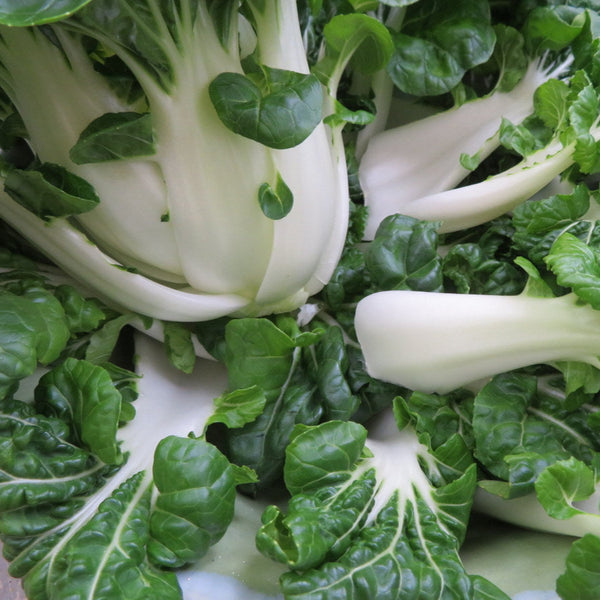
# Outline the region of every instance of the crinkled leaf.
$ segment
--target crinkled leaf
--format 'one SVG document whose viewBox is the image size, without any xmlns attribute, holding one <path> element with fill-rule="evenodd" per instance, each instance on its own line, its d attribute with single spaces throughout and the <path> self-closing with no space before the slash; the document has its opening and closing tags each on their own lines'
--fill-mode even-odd
<svg viewBox="0 0 600 600">
<path fill-rule="evenodd" d="M 522 272 L 509 262 L 488 257 L 484 249 L 474 243 L 464 243 L 451 246 L 449 251 L 443 258 L 443 271 L 446 278 L 450 279 L 459 293 L 470 293 L 508 295 L 518 294 L 522 291 L 524 280 Z"/>
<path fill-rule="evenodd" d="M 315 347 L 317 367 L 316 379 L 320 393 L 323 399 L 325 414 L 329 420 L 348 420 L 357 409 L 360 400 L 353 392 L 347 377 L 349 364 L 343 332 L 339 327 L 330 327 L 325 332 Z"/>
<path fill-rule="evenodd" d="M 496 40 L 495 33 L 490 21 L 489 7 L 487 2 L 478 0 L 463 0 L 451 3 L 435 0 L 420 1 L 407 10 L 406 25 L 402 30 L 394 35 L 395 51 L 387 67 L 387 71 L 398 88 L 407 93 L 423 96 L 436 95 L 448 92 L 459 83 L 467 70 L 488 60 L 492 54 Z"/>
<path fill-rule="evenodd" d="M 14 294 L 0 292 L 0 397 L 5 395 L 15 383 L 33 373 L 39 362 L 46 364 L 56 359 L 65 347 L 70 335 L 62 308 L 56 299 L 48 292 L 39 288 L 29 290 L 27 296 L 18 296 Z"/>
<path fill-rule="evenodd" d="M 181 566 L 203 556 L 210 546 L 220 539 L 229 525 L 233 517 L 236 492 L 234 472 L 225 456 L 212 445 L 202 439 L 168 436 L 158 444 L 155 452 L 153 474 L 158 494 L 150 520 L 150 532 L 152 539 L 148 546 L 148 553 L 154 563 L 171 568 Z"/>
<path fill-rule="evenodd" d="M 512 219 L 515 228 L 514 243 L 519 252 L 524 253 L 538 267 L 544 266 L 546 257 L 555 241 L 563 232 L 567 230 L 578 238 L 596 246 L 600 241 L 600 232 L 595 222 L 581 219 L 595 201 L 591 197 L 589 191 L 584 185 L 578 185 L 571 194 L 559 194 L 543 199 L 523 203 L 514 209 Z"/>
<path fill-rule="evenodd" d="M 74 599 L 81 600 L 92 597 L 98 600 L 125 600 L 154 597 L 163 600 L 180 600 L 181 593 L 174 573 L 156 570 L 147 561 L 143 549 L 149 535 L 148 531 L 151 503 L 151 489 L 141 472 L 124 483 L 108 498 L 101 503 L 96 514 L 82 527 L 74 535 L 61 550 L 53 563 L 48 581 L 44 583 L 45 575 L 44 570 L 38 566 L 35 572 L 25 578 L 26 591 L 41 585 L 51 589 L 60 590 L 58 600 Z M 42 597 L 29 593 L 30 597 Z"/>
<path fill-rule="evenodd" d="M 223 73 L 216 77 L 209 86 L 210 98 L 222 122 L 233 132 L 261 143 L 269 147 L 281 149 L 294 147 L 307 138 L 321 120 L 323 99 L 321 85 L 315 76 L 262 66 L 259 71 L 246 75 L 231 72 Z"/>
<path fill-rule="evenodd" d="M 149 113 L 142 114 L 129 112 L 107 113 L 91 122 L 83 131 L 70 151 L 70 158 L 76 164 L 88 164 L 133 158 L 152 155 L 156 151 L 151 117 Z"/>
<path fill-rule="evenodd" d="M 238 429 L 227 431 L 227 450 L 230 460 L 237 464 L 244 464 L 258 472 L 260 486 L 270 485 L 280 478 L 286 445 L 296 423 L 312 424 L 318 421 L 322 414 L 322 408 L 316 395 L 316 384 L 312 381 L 302 360 L 302 337 L 297 341 L 268 319 L 236 319 L 229 322 L 226 328 L 227 349 L 225 359 L 228 370 L 230 390 L 249 388 L 256 386 L 262 391 L 266 400 L 264 411 L 253 421 Z"/>
<path fill-rule="evenodd" d="M 0 405 L 0 445 L 2 452 L 0 475 L 0 512 L 4 513 L 31 506 L 62 502 L 96 488 L 106 467 L 87 451 L 69 441 L 70 431 L 60 420 L 36 414 L 33 406 L 25 402 L 5 400 Z M 7 519 L 0 519 L 5 525 Z"/>
<path fill-rule="evenodd" d="M 103 368 L 86 361 L 69 358 L 41 378 L 35 393 L 35 402 L 39 411 L 62 420 L 72 428 L 75 443 L 87 449 L 108 464 L 117 464 L 122 460 L 116 437 L 121 411 L 122 396 L 114 385 L 109 373 Z"/>
<path fill-rule="evenodd" d="M 236 389 L 220 396 L 214 400 L 215 408 L 213 413 L 206 422 L 206 426 L 217 423 L 222 423 L 231 429 L 238 428 L 256 419 L 263 411 L 267 402 L 264 393 L 261 388 L 255 385 L 251 387 L 243 389 Z"/>
<path fill-rule="evenodd" d="M 365 258 L 367 267 L 376 286 L 381 290 L 402 289 L 425 291 L 442 291 L 442 261 L 437 252 L 438 238 L 437 232 L 438 224 L 434 222 L 426 222 L 402 215 L 393 215 L 383 220 L 378 229 L 374 240 L 370 245 Z"/>
<path fill-rule="evenodd" d="M 288 506 L 287 515 L 275 506 L 268 507 L 262 518 L 263 525 L 257 535 L 257 547 L 265 554 L 295 569 L 307 569 L 318 565 L 327 557 L 338 556 L 346 550 L 354 534 L 363 526 L 367 515 L 365 508 L 369 506 L 375 491 L 376 482 L 374 470 L 367 470 L 354 474 L 355 463 L 361 458 L 366 437 L 366 430 L 358 424 L 350 422 L 344 423 L 329 421 L 314 431 L 307 429 L 295 436 L 286 451 L 285 481 L 288 488 L 293 495 Z"/>
<path fill-rule="evenodd" d="M 54 291 L 54 295 L 61 304 L 67 320 L 70 331 L 74 333 L 92 331 L 99 327 L 102 322 L 106 317 L 105 311 L 97 300 L 85 298 L 77 289 L 69 285 L 60 285 Z"/>
<path fill-rule="evenodd" d="M 472 584 L 461 563 L 457 551 L 460 543 L 454 532 L 465 528 L 475 484 L 475 470 L 472 464 L 465 473 L 459 472 L 453 481 L 438 481 L 439 487 L 431 483 L 418 465 L 420 456 L 431 465 L 436 460 L 416 440 L 412 432 L 404 431 L 380 441 L 365 440 L 366 430 L 354 423 L 329 421 L 319 426 L 300 428 L 290 444 L 286 461 L 286 483 L 293 494 L 285 514 L 273 505 L 263 514 L 263 526 L 256 537 L 259 549 L 276 560 L 286 563 L 293 571 L 284 574 L 280 580 L 285 598 L 325 600 L 332 597 L 350 600 L 377 598 L 441 597 L 458 600 L 471 597 Z"/>
<path fill-rule="evenodd" d="M 590 304 L 593 308 L 600 309 L 600 262 L 598 252 L 573 235 L 567 232 L 559 236 L 554 243 L 546 259 L 546 263 L 555 276 L 560 285 L 572 289 L 575 294 L 584 301 Z"/>
<path fill-rule="evenodd" d="M 546 396 L 538 391 L 535 377 L 512 372 L 497 376 L 476 395 L 473 413 L 473 429 L 475 441 L 475 455 L 488 471 L 509 484 L 504 493 L 511 497 L 531 492 L 535 481 L 541 472 L 550 465 L 573 456 L 588 463 L 592 458 L 597 435 L 587 426 L 586 421 L 577 411 L 572 412 L 550 394 Z M 498 487 L 481 482 L 482 486 L 492 491 Z"/>
<path fill-rule="evenodd" d="M 586 534 L 580 539 L 574 542 L 567 557 L 565 572 L 558 577 L 556 588 L 559 595 L 565 600 L 594 600 L 600 596 L 600 537 L 592 534 Z"/>
</svg>

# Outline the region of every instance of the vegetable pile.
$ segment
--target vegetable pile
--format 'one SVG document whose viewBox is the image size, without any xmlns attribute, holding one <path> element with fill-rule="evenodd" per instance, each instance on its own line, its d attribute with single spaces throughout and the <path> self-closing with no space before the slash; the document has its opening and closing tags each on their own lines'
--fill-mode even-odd
<svg viewBox="0 0 600 600">
<path fill-rule="evenodd" d="M 208 558 L 227 533 L 251 526 L 255 560 L 278 578 L 277 589 L 284 600 L 509 600 L 506 591 L 465 567 L 460 552 L 475 511 L 524 527 L 573 536 L 573 544 L 555 590 L 561 600 L 596 600 L 600 594 L 600 74 L 600 5 L 593 0 L 67 0 L 0 0 L 0 538 L 4 555 L 30 600 L 184 600 L 183 577 L 206 568 Z"/>
</svg>

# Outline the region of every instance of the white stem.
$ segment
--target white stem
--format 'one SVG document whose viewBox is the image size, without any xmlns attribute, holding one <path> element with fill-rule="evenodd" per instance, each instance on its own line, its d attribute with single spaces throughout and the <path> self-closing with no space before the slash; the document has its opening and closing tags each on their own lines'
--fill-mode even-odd
<svg viewBox="0 0 600 600">
<path fill-rule="evenodd" d="M 495 296 L 403 291 L 389 291 L 372 294 L 358 303 L 355 320 L 356 332 L 364 354 L 368 372 L 373 377 L 418 391 L 444 393 L 494 375 L 529 365 L 559 361 L 581 361 L 600 368 L 600 346 L 597 341 L 600 330 L 600 312 L 580 303 L 574 293 L 553 299 L 522 296 Z"/>
<path fill-rule="evenodd" d="M 538 86 L 557 72 L 542 71 L 537 63 L 532 63 L 522 80 L 509 92 L 495 92 L 452 109 L 383 132 L 372 137 L 361 161 L 359 174 L 366 204 L 370 211 L 365 238 L 372 239 L 381 220 L 392 214 L 412 214 L 404 211 L 407 205 L 416 204 L 417 200 L 453 188 L 469 173 L 460 163 L 462 153 L 470 155 L 477 154 L 482 159 L 488 156 L 499 144 L 497 133 L 503 117 L 517 124 L 533 111 L 533 95 Z"/>
<path fill-rule="evenodd" d="M 6 193 L 0 192 L 0 217 L 18 231 L 71 276 L 80 281 L 98 296 L 112 305 L 159 319 L 179 321 L 203 321 L 225 316 L 241 309 L 249 303 L 247 299 L 231 294 L 214 295 L 197 293 L 189 289 L 177 289 L 153 281 L 144 276 L 126 270 L 92 243 L 78 230 L 62 219 L 45 222 L 10 198 Z"/>
</svg>

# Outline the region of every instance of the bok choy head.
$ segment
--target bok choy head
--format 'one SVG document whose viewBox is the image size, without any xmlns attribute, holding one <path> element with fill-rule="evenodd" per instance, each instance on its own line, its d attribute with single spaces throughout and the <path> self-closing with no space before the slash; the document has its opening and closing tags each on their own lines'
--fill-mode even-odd
<svg viewBox="0 0 600 600">
<path fill-rule="evenodd" d="M 28 170 L 9 169 L 0 210 L 2 217 L 62 267 L 116 305 L 163 319 L 195 322 L 233 313 L 260 314 L 294 309 L 322 287 L 334 269 L 344 244 L 349 203 L 340 123 L 326 125 L 322 117 L 334 111 L 334 90 L 309 72 L 295 3 L 278 0 L 234 2 L 187 0 L 180 2 L 98 0 L 68 3 L 72 15 L 64 19 L 50 7 L 33 16 L 17 8 L 0 17 L 5 24 L 0 31 L 0 85 L 18 112 L 36 161 Z M 336 68 L 348 58 L 346 51 L 328 57 L 327 68 Z M 376 19 L 359 14 L 359 19 L 378 26 Z M 376 35 L 388 34 L 383 25 Z M 43 26 L 27 27 L 33 21 Z"/>
</svg>

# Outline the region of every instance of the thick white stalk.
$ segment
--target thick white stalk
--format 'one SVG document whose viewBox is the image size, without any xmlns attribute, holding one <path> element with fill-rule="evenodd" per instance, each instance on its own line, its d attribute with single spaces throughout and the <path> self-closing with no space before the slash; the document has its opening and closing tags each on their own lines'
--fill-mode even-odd
<svg viewBox="0 0 600 600">
<path fill-rule="evenodd" d="M 273 223 L 273 245 L 269 263 L 256 298 L 260 313 L 290 309 L 301 304 L 311 295 L 319 291 L 330 278 L 342 252 L 348 223 L 349 198 L 344 150 L 340 132 L 320 123 L 305 141 L 294 148 L 271 151 L 274 165 L 294 195 L 294 205 L 287 217 Z M 262 13 L 256 15 L 260 59 L 271 67 L 288 69 L 307 74 L 309 70 L 302 40 L 296 5 L 285 0 L 270 0 Z"/>
<path fill-rule="evenodd" d="M 397 203 L 398 213 L 428 221 L 442 221 L 438 231 L 442 233 L 458 231 L 487 222 L 508 212 L 543 189 L 573 163 L 573 145 L 561 149 L 556 145 L 549 148 L 544 148 L 507 171 L 490 177 L 482 182 L 441 192 L 415 199 L 406 198 Z"/>
<path fill-rule="evenodd" d="M 585 501 L 576 503 L 576 507 L 583 512 L 566 519 L 557 519 L 549 516 L 539 502 L 535 494 L 531 494 L 511 499 L 506 499 L 482 489 L 478 488 L 475 495 L 474 508 L 478 511 L 503 521 L 527 528 L 559 534 L 581 537 L 589 533 L 591 534 L 600 535 L 600 516 L 598 507 L 600 500 L 600 489 Z"/>
<path fill-rule="evenodd" d="M 83 130 L 91 121 L 108 112 L 120 112 L 133 109 L 120 101 L 103 78 L 94 69 L 77 40 L 57 31 L 64 50 L 64 54 L 39 31 L 32 29 L 1 27 L 0 56 L 3 81 L 27 129 L 31 146 L 41 160 L 62 165 L 94 186 L 102 200 L 96 208 L 78 218 L 84 227 L 94 232 L 95 239 L 106 249 L 119 248 L 119 259 L 130 257 L 137 264 L 149 263 L 164 271 L 181 274 L 172 227 L 160 220 L 167 211 L 166 193 L 159 169 L 153 160 L 128 160 L 89 165 L 76 165 L 70 160 L 69 152 Z M 139 208 L 143 197 L 143 211 Z"/>
<path fill-rule="evenodd" d="M 600 312 L 580 303 L 575 295 L 571 294 L 556 298 L 456 294 L 407 291 L 388 291 L 373 294 L 360 301 L 356 309 L 355 327 L 365 358 L 367 369 L 371 376 L 418 391 L 444 393 L 494 375 L 529 365 L 559 361 L 581 361 L 600 368 L 598 336 L 600 329 Z"/>
<path fill-rule="evenodd" d="M 415 201 L 419 198 L 453 188 L 470 172 L 459 163 L 462 154 L 472 155 L 477 153 L 481 159 L 487 157 L 499 144 L 497 133 L 503 117 L 514 123 L 520 122 L 533 111 L 533 96 L 535 89 L 550 77 L 561 71 L 544 72 L 537 63 L 532 63 L 521 81 L 509 92 L 495 92 L 457 107 L 380 133 L 372 137 L 361 161 L 359 175 L 367 206 L 370 211 L 365 238 L 372 239 L 381 220 L 392 214 L 403 213 L 405 205 Z"/>
<path fill-rule="evenodd" d="M 6 193 L 0 191 L 0 217 L 29 240 L 68 274 L 93 291 L 95 295 L 120 310 L 124 309 L 163 320 L 194 322 L 212 319 L 227 315 L 242 309 L 248 304 L 248 299 L 232 294 L 203 294 L 188 288 L 178 289 L 158 283 L 142 275 L 126 270 L 111 257 L 105 254 L 78 230 L 63 219 L 55 219 L 50 222 L 45 222 L 10 198 Z"/>
</svg>

